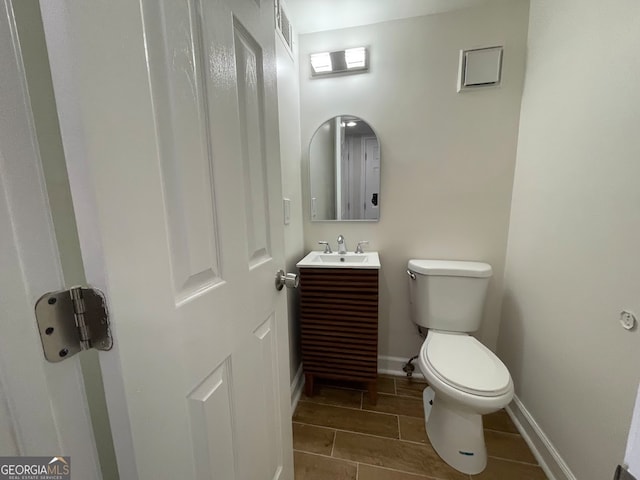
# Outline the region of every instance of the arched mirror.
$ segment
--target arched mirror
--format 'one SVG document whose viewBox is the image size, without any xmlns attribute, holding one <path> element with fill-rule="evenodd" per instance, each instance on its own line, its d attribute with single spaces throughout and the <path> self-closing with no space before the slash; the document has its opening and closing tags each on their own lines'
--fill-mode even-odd
<svg viewBox="0 0 640 480">
<path fill-rule="evenodd" d="M 380 208 L 380 145 L 377 136 L 368 123 L 358 117 L 347 115 L 341 115 L 328 120 L 319 127 L 312 138 L 309 151 L 311 214 L 311 221 L 345 220 L 378 221 Z"/>
</svg>

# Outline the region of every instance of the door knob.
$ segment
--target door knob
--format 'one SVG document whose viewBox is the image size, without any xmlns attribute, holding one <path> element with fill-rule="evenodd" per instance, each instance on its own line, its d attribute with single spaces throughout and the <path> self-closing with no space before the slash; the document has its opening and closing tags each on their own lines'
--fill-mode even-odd
<svg viewBox="0 0 640 480">
<path fill-rule="evenodd" d="M 282 290 L 284 286 L 291 288 L 298 288 L 299 284 L 299 278 L 297 274 L 293 273 L 286 273 L 281 269 L 276 273 L 275 282 L 275 286 L 277 290 Z"/>
</svg>

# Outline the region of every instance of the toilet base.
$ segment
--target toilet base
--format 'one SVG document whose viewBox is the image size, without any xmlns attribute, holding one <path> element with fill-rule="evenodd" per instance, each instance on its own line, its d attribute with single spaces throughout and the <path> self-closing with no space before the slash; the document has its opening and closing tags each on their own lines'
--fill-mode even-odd
<svg viewBox="0 0 640 480">
<path fill-rule="evenodd" d="M 438 397 L 432 387 L 427 387 L 423 393 L 426 432 L 434 449 L 445 462 L 460 472 L 471 475 L 481 473 L 486 467 L 487 457 L 482 424 L 482 415 L 462 409 L 460 405 L 449 400 L 444 396 Z"/>
</svg>

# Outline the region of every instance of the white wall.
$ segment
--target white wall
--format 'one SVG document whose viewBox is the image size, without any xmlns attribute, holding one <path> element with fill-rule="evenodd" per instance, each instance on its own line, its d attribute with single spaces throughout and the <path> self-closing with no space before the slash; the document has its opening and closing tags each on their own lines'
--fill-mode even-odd
<svg viewBox="0 0 640 480">
<path fill-rule="evenodd" d="M 295 264 L 304 254 L 302 223 L 302 198 L 300 180 L 301 163 L 300 158 L 300 121 L 299 88 L 297 53 L 297 38 L 294 34 L 294 54 L 290 54 L 280 36 L 276 33 L 277 77 L 281 164 L 283 197 L 291 199 L 291 219 L 290 224 L 285 226 L 285 250 L 286 268 L 288 272 L 296 272 Z M 289 312 L 290 366 L 290 375 L 292 381 L 301 361 L 301 356 L 299 343 L 298 300 L 298 293 L 294 290 L 287 289 Z"/>
<path fill-rule="evenodd" d="M 506 287 L 498 353 L 507 363 L 515 382 L 517 395 L 559 452 L 579 480 L 612 479 L 614 466 L 623 459 L 624 447 L 640 372 L 640 331 L 625 332 L 618 322 L 619 311 L 626 308 L 640 314 L 640 90 L 640 64 L 637 59 L 640 46 L 640 4 L 635 0 L 598 1 L 594 0 L 567 0 L 560 2 L 532 0 L 528 44 L 527 71 L 523 98 L 505 280 Z"/>
<path fill-rule="evenodd" d="M 370 240 L 370 249 L 379 250 L 382 265 L 381 276 L 379 353 L 384 356 L 408 357 L 417 353 L 420 341 L 409 318 L 406 266 L 410 258 L 470 259 L 490 262 L 495 270 L 488 297 L 484 326 L 479 336 L 490 348 L 495 346 L 500 308 L 503 272 L 524 65 L 528 2 L 524 0 L 496 1 L 479 7 L 447 13 L 300 36 L 301 120 L 303 157 L 304 225 L 305 246 L 307 250 L 318 249 L 317 240 L 330 240 L 334 248 L 337 234 L 345 235 L 349 249 L 353 250 L 358 240 Z M 353 222 L 349 223 L 310 222 L 308 206 L 308 148 L 313 132 L 326 120 L 338 114 L 352 114 L 365 119 L 378 135 L 381 146 L 381 217 L 378 223 Z M 457 94 L 456 87 L 460 49 L 495 45 L 505 45 L 503 80 L 502 87 Z M 308 55 L 313 52 L 360 46 L 369 46 L 371 66 L 370 73 L 332 78 L 310 79 Z"/>
</svg>

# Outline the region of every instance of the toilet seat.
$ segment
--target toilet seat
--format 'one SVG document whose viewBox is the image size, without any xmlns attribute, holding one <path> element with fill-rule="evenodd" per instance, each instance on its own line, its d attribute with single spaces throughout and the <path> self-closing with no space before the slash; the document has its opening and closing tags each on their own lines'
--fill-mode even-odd
<svg viewBox="0 0 640 480">
<path fill-rule="evenodd" d="M 513 388 L 509 372 L 505 366 L 497 356 L 472 336 L 464 334 L 444 332 L 431 330 L 420 351 L 420 357 L 423 362 L 438 379 L 452 387 L 470 394 L 486 397 L 495 397 L 506 394 Z"/>
</svg>

